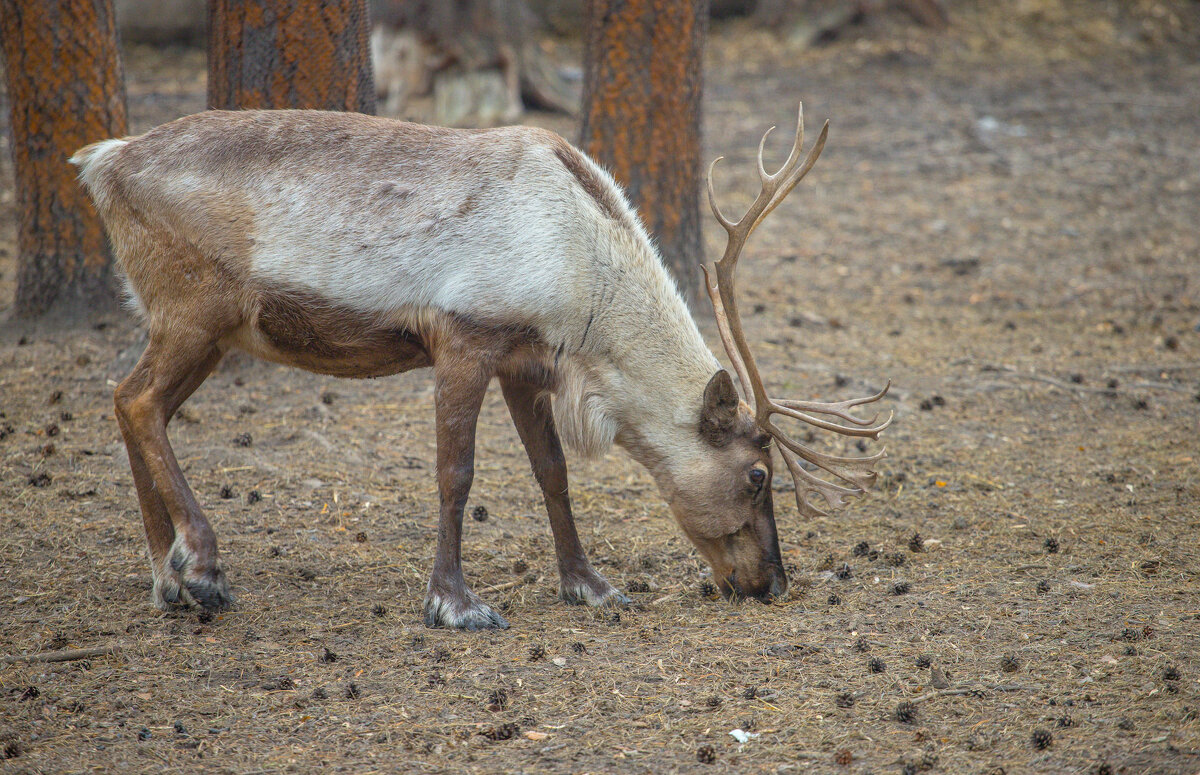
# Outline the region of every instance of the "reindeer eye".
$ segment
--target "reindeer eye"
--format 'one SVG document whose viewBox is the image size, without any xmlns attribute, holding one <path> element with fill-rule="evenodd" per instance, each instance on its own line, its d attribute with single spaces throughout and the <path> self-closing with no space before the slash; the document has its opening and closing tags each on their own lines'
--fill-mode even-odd
<svg viewBox="0 0 1200 775">
<path fill-rule="evenodd" d="M 766 477 L 766 471 L 758 467 L 752 467 L 749 472 L 749 480 L 756 487 L 761 488 L 765 481 Z"/>
</svg>

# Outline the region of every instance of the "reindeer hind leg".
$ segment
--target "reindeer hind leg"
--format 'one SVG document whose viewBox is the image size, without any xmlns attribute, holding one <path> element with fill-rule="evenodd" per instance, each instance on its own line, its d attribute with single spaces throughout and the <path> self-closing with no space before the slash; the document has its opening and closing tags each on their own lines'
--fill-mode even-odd
<svg viewBox="0 0 1200 775">
<path fill-rule="evenodd" d="M 132 373 L 119 385 L 115 393 L 116 414 L 127 447 L 149 545 L 154 579 L 153 600 L 161 609 L 195 604 L 207 609 L 223 609 L 233 602 L 218 556 L 215 536 L 178 466 L 165 429 L 177 409 L 208 376 L 224 354 L 213 338 L 198 332 L 152 333 L 146 350 Z"/>
</svg>

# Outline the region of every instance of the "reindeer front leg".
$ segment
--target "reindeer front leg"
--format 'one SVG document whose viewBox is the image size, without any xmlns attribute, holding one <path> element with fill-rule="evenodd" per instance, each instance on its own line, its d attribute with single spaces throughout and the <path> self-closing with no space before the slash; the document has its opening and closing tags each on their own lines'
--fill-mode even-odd
<svg viewBox="0 0 1200 775">
<path fill-rule="evenodd" d="M 534 475 L 542 490 L 555 543 L 560 577 L 560 596 L 566 603 L 599 606 L 609 604 L 628 604 L 629 600 L 612 586 L 606 579 L 592 568 L 578 537 L 570 504 L 566 463 L 549 406 L 538 406 L 536 400 L 540 391 L 537 385 L 501 378 L 502 390 L 515 426 L 527 452 Z"/>
<path fill-rule="evenodd" d="M 424 620 L 427 627 L 449 627 L 468 630 L 508 628 L 509 624 L 466 586 L 461 567 L 461 544 L 463 516 L 472 483 L 476 425 L 482 401 L 491 377 L 478 362 L 468 362 L 452 356 L 444 361 L 435 359 L 437 461 L 440 507 L 438 545 L 424 606 Z"/>
</svg>

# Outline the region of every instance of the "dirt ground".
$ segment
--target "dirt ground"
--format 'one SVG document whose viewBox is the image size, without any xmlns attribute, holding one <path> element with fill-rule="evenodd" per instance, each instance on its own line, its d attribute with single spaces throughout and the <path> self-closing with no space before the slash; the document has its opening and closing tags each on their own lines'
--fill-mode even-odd
<svg viewBox="0 0 1200 775">
<path fill-rule="evenodd" d="M 541 500 L 497 390 L 485 402 L 472 507 L 487 507 L 487 521 L 469 520 L 464 553 L 469 582 L 513 624 L 508 631 L 470 634 L 423 628 L 420 607 L 437 531 L 431 379 L 423 372 L 377 381 L 337 381 L 233 356 L 197 393 L 171 428 L 179 458 L 215 526 L 239 605 L 217 618 L 161 614 L 149 604 L 150 577 L 134 488 L 111 409 L 111 389 L 138 356 L 142 333 L 123 316 L 84 327 L 6 323 L 0 330 L 0 656 L 69 648 L 117 647 L 117 654 L 61 663 L 0 663 L 0 772 L 697 772 L 1197 773 L 1200 769 L 1200 227 L 1200 7 L 1195 3 L 954 3 L 955 27 L 939 35 L 886 15 L 820 49 L 800 51 L 741 23 L 714 28 L 709 55 L 705 156 L 726 155 L 717 183 L 727 202 L 746 204 L 754 188 L 753 151 L 766 125 L 788 126 L 801 97 L 813 128 L 831 118 L 830 143 L 813 173 L 756 235 L 740 268 L 747 327 L 769 383 L 790 397 L 845 398 L 894 380 L 881 487 L 840 516 L 798 520 L 787 475 L 774 479 L 781 544 L 793 581 L 789 599 L 769 607 L 707 599 L 705 566 L 675 527 L 648 475 L 619 450 L 597 461 L 571 460 L 575 510 L 594 564 L 635 601 L 616 614 L 558 603 L 553 550 Z M 203 56 L 196 52 L 133 50 L 127 64 L 135 130 L 203 108 Z M 0 166 L 0 299 L 11 297 L 15 247 L 8 152 Z M 573 136 L 569 120 L 535 114 L 529 119 Z"/>
</svg>

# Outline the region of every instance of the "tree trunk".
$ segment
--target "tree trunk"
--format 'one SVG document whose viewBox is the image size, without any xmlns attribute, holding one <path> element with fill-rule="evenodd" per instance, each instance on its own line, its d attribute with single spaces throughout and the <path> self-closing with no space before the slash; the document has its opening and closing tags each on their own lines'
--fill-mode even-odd
<svg viewBox="0 0 1200 775">
<path fill-rule="evenodd" d="M 702 55 L 707 16 L 707 0 L 588 0 L 584 64 L 585 71 L 581 145 L 624 185 L 690 305 L 699 296 L 699 264 L 702 260 L 699 199 Z"/>
<path fill-rule="evenodd" d="M 369 40 L 370 28 L 366 0 L 325 0 L 319 3 L 308 0 L 209 0 L 208 106 L 219 109 L 265 108 L 269 109 L 304 108 L 375 113 L 375 98 Z"/>
<path fill-rule="evenodd" d="M 18 224 L 18 260 L 15 313 L 18 318 L 41 315 L 54 306 L 80 313 L 112 304 L 111 260 L 102 223 L 76 179 L 76 171 L 66 160 L 83 145 L 126 133 L 126 108 L 123 75 L 111 0 L 0 0 L 0 43 L 3 49 L 11 119 Z"/>
</svg>

